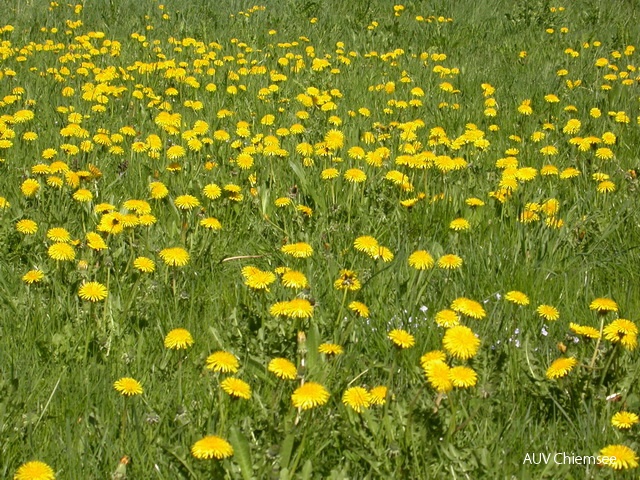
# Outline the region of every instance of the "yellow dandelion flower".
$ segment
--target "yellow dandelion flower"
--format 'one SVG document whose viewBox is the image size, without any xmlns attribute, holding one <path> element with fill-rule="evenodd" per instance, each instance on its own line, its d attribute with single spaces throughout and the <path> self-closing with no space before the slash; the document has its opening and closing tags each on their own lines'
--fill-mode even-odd
<svg viewBox="0 0 640 480">
<path fill-rule="evenodd" d="M 107 245 L 103 238 L 98 233 L 92 232 L 88 232 L 86 235 L 86 239 L 87 245 L 90 249 L 98 251 L 108 249 Z"/>
<path fill-rule="evenodd" d="M 218 185 L 214 184 L 207 184 L 203 189 L 203 195 L 210 200 L 215 200 L 219 198 L 222 194 L 222 190 Z"/>
<path fill-rule="evenodd" d="M 450 328 L 454 326 L 459 325 L 460 321 L 459 315 L 453 310 L 445 309 L 437 312 L 435 316 L 435 320 L 436 324 L 442 327 L 446 328 Z"/>
<path fill-rule="evenodd" d="M 53 469 L 46 463 L 39 461 L 30 461 L 21 465 L 17 470 L 13 478 L 15 480 L 55 480 L 55 475 Z"/>
<path fill-rule="evenodd" d="M 326 168 L 328 169 L 324 169 L 321 173 L 321 179 L 324 180 L 329 180 L 337 178 L 339 175 L 339 171 L 335 168 Z"/>
<path fill-rule="evenodd" d="M 369 389 L 370 401 L 370 405 L 384 405 L 386 402 L 387 393 L 388 389 L 386 386 L 377 386 Z"/>
<path fill-rule="evenodd" d="M 93 194 L 87 189 L 77 189 L 79 190 L 75 191 L 73 195 L 73 199 L 79 202 L 90 202 L 93 198 Z"/>
<path fill-rule="evenodd" d="M 149 189 L 151 197 L 152 198 L 157 200 L 165 198 L 169 193 L 167 187 L 161 182 L 153 182 L 149 184 Z"/>
<path fill-rule="evenodd" d="M 236 373 L 239 368 L 239 362 L 236 356 L 229 352 L 225 351 L 217 351 L 207 357 L 206 362 L 206 368 L 215 372 L 224 373 Z"/>
<path fill-rule="evenodd" d="M 608 298 L 596 298 L 590 303 L 589 309 L 595 311 L 599 314 L 605 314 L 608 312 L 618 312 L 618 306 L 616 302 Z"/>
<path fill-rule="evenodd" d="M 596 339 L 600 338 L 600 334 L 599 330 L 593 327 L 589 326 L 584 326 L 571 322 L 569 325 L 570 330 L 576 334 L 592 339 Z"/>
<path fill-rule="evenodd" d="M 199 200 L 195 197 L 191 195 L 181 195 L 175 198 L 174 204 L 177 208 L 183 210 L 190 210 L 200 205 Z"/>
<path fill-rule="evenodd" d="M 232 456 L 234 452 L 233 448 L 227 441 L 220 437 L 212 435 L 209 435 L 195 442 L 191 448 L 192 456 L 198 459 L 210 459 L 214 458 L 220 460 Z"/>
<path fill-rule="evenodd" d="M 131 199 L 133 200 L 128 200 L 123 203 L 123 207 L 128 210 L 132 210 L 140 215 L 147 214 L 151 213 L 151 207 L 148 202 L 143 200 Z"/>
<path fill-rule="evenodd" d="M 297 376 L 297 368 L 294 363 L 284 358 L 273 358 L 269 363 L 268 367 L 268 371 L 274 374 L 279 378 L 287 380 L 295 380 Z"/>
<path fill-rule="evenodd" d="M 617 139 L 616 135 L 614 133 L 610 132 L 606 132 L 602 134 L 602 142 L 607 145 L 613 145 L 616 143 Z"/>
<path fill-rule="evenodd" d="M 446 330 L 443 340 L 443 346 L 448 353 L 456 358 L 464 360 L 474 357 L 477 353 L 480 343 L 480 339 L 476 337 L 472 330 L 465 326 L 459 325 L 450 328 Z"/>
<path fill-rule="evenodd" d="M 240 398 L 248 400 L 251 396 L 251 388 L 249 384 L 242 380 L 234 377 L 228 377 L 221 382 L 221 388 L 229 395 L 236 398 Z"/>
<path fill-rule="evenodd" d="M 425 250 L 418 250 L 409 255 L 408 262 L 410 266 L 418 270 L 424 270 L 429 269 L 433 267 L 435 263 L 433 257 Z"/>
<path fill-rule="evenodd" d="M 596 150 L 595 155 L 598 158 L 604 160 L 609 160 L 613 158 L 614 154 L 612 150 L 606 147 L 601 147 Z"/>
<path fill-rule="evenodd" d="M 300 242 L 299 243 L 289 244 L 282 246 L 281 252 L 292 256 L 296 258 L 307 258 L 312 256 L 313 252 L 313 248 L 308 243 Z"/>
<path fill-rule="evenodd" d="M 222 229 L 222 225 L 220 221 L 217 219 L 213 217 L 205 217 L 207 218 L 203 218 L 200 222 L 200 226 L 201 226 L 206 229 L 209 230 L 217 231 Z"/>
<path fill-rule="evenodd" d="M 71 237 L 68 231 L 61 227 L 55 227 L 47 230 L 47 238 L 55 242 L 60 242 L 65 243 L 70 241 Z"/>
<path fill-rule="evenodd" d="M 522 292 L 518 291 L 509 291 L 505 296 L 506 300 L 519 305 L 524 306 L 529 305 L 530 301 L 527 295 Z"/>
<path fill-rule="evenodd" d="M 422 368 L 426 371 L 428 368 L 431 362 L 437 361 L 444 362 L 446 361 L 446 355 L 444 351 L 439 350 L 435 350 L 426 353 L 421 356 L 420 360 L 420 364 Z"/>
<path fill-rule="evenodd" d="M 279 208 L 283 208 L 288 206 L 292 204 L 293 202 L 291 198 L 287 197 L 279 197 L 281 198 L 277 198 L 274 202 L 274 205 Z"/>
<path fill-rule="evenodd" d="M 283 286 L 290 288 L 299 289 L 308 287 L 308 282 L 306 276 L 301 272 L 293 270 L 289 270 L 283 273 L 281 279 Z"/>
<path fill-rule="evenodd" d="M 467 388 L 475 386 L 477 382 L 477 376 L 476 372 L 472 369 L 468 367 L 464 366 L 457 366 L 451 368 L 449 372 L 449 376 L 452 383 L 454 387 L 463 388 Z"/>
<path fill-rule="evenodd" d="M 181 158 L 185 156 L 186 152 L 185 148 L 179 145 L 174 145 L 170 147 L 166 150 L 166 155 L 168 159 L 173 160 Z"/>
<path fill-rule="evenodd" d="M 632 449 L 624 445 L 610 445 L 600 450 L 600 457 L 606 457 L 610 461 L 601 463 L 603 466 L 611 468 L 615 470 L 629 469 L 638 467 L 638 456 Z"/>
<path fill-rule="evenodd" d="M 310 207 L 303 205 L 298 205 L 295 209 L 308 217 L 312 217 L 313 213 L 313 211 Z"/>
<path fill-rule="evenodd" d="M 439 268 L 451 270 L 460 268 L 462 266 L 463 262 L 462 258 L 457 255 L 453 254 L 446 254 L 439 258 L 437 264 Z"/>
<path fill-rule="evenodd" d="M 361 170 L 356 168 L 346 170 L 343 176 L 348 182 L 355 183 L 361 183 L 366 181 L 367 177 L 365 173 Z"/>
<path fill-rule="evenodd" d="M 614 414 L 611 420 L 611 425 L 619 429 L 630 429 L 634 425 L 640 422 L 640 419 L 637 414 L 631 412 L 625 411 L 621 411 Z"/>
<path fill-rule="evenodd" d="M 32 197 L 38 192 L 40 188 L 40 184 L 37 180 L 33 179 L 26 179 L 21 185 L 21 191 L 25 197 Z"/>
<path fill-rule="evenodd" d="M 371 401 L 372 401 L 370 393 L 366 389 L 362 387 L 351 387 L 346 390 L 342 396 L 342 400 L 343 404 L 349 407 L 356 412 L 360 413 L 371 405 Z"/>
<path fill-rule="evenodd" d="M 465 202 L 468 206 L 473 207 L 481 207 L 485 205 L 485 202 L 475 197 L 471 197 L 466 199 Z"/>
<path fill-rule="evenodd" d="M 450 372 L 451 368 L 442 360 L 433 360 L 427 364 L 425 371 L 425 375 L 431 386 L 439 392 L 444 393 L 452 390 L 453 386 L 450 376 Z"/>
<path fill-rule="evenodd" d="M 190 256 L 188 252 L 184 249 L 180 247 L 174 247 L 170 248 L 166 248 L 160 251 L 159 255 L 166 265 L 171 266 L 176 266 L 180 267 L 184 266 L 189 262 Z"/>
<path fill-rule="evenodd" d="M 48 250 L 48 254 L 51 259 L 58 261 L 71 261 L 75 259 L 76 255 L 74 248 L 70 244 L 63 242 L 59 242 L 51 245 Z"/>
<path fill-rule="evenodd" d="M 177 328 L 172 330 L 165 336 L 164 340 L 164 344 L 165 348 L 172 349 L 176 350 L 185 349 L 193 345 L 194 341 L 189 331 L 183 328 Z"/>
<path fill-rule="evenodd" d="M 292 403 L 295 408 L 306 410 L 326 404 L 330 396 L 328 390 L 321 384 L 314 382 L 307 382 L 295 390 L 291 397 Z"/>
<path fill-rule="evenodd" d="M 553 380 L 554 379 L 561 378 L 567 375 L 578 363 L 576 359 L 572 357 L 562 357 L 555 360 L 549 367 L 546 372 L 546 377 Z"/>
<path fill-rule="evenodd" d="M 268 290 L 268 286 L 276 280 L 276 277 L 274 273 L 266 271 L 262 271 L 256 267 L 248 266 L 242 269 L 242 274 L 245 279 L 245 285 L 246 285 L 253 289 L 260 290 Z"/>
<path fill-rule="evenodd" d="M 135 269 L 141 272 L 146 273 L 151 273 L 155 271 L 156 266 L 154 261 L 148 257 L 140 256 L 135 259 L 133 265 Z"/>
<path fill-rule="evenodd" d="M 114 205 L 107 203 L 100 203 L 93 208 L 96 213 L 100 213 L 111 212 L 117 209 Z"/>
<path fill-rule="evenodd" d="M 27 273 L 23 275 L 22 280 L 25 283 L 29 285 L 36 283 L 38 283 L 44 279 L 44 274 L 41 270 L 37 269 L 34 269 L 27 272 Z"/>
<path fill-rule="evenodd" d="M 540 317 L 548 321 L 554 321 L 558 319 L 560 315 L 558 310 L 554 307 L 550 305 L 543 304 L 538 306 L 536 310 Z"/>
<path fill-rule="evenodd" d="M 348 306 L 348 308 L 359 316 L 363 318 L 369 318 L 370 312 L 369 313 L 369 308 L 363 303 L 356 301 L 352 301 Z"/>
<path fill-rule="evenodd" d="M 300 298 L 296 298 L 288 302 L 284 315 L 291 318 L 311 318 L 313 315 L 313 306 L 308 300 Z"/>
<path fill-rule="evenodd" d="M 619 318 L 607 325 L 603 330 L 604 337 L 613 343 L 620 342 L 623 346 L 629 350 L 634 350 L 637 345 L 638 328 L 634 323 L 629 320 Z"/>
<path fill-rule="evenodd" d="M 343 147 L 344 143 L 344 134 L 338 130 L 332 129 L 325 135 L 324 140 L 325 143 L 330 150 L 338 150 Z"/>
<path fill-rule="evenodd" d="M 143 393 L 143 389 L 140 383 L 136 380 L 130 377 L 123 377 L 116 381 L 113 385 L 116 391 L 125 396 L 139 395 Z"/>
<path fill-rule="evenodd" d="M 93 302 L 102 301 L 107 297 L 108 293 L 106 286 L 98 282 L 93 281 L 84 283 L 79 289 L 78 294 L 81 299 Z"/>
<path fill-rule="evenodd" d="M 580 171 L 575 168 L 571 167 L 569 167 L 560 172 L 559 177 L 561 179 L 569 179 L 574 178 L 580 175 Z"/>
<path fill-rule="evenodd" d="M 355 291 L 361 289 L 361 284 L 357 277 L 356 272 L 346 269 L 340 271 L 338 279 L 335 280 L 334 284 L 334 288 L 341 290 Z"/>
<path fill-rule="evenodd" d="M 450 222 L 449 227 L 450 229 L 456 231 L 466 231 L 470 229 L 470 224 L 466 219 L 462 218 L 458 218 Z"/>
<path fill-rule="evenodd" d="M 362 236 L 355 239 L 354 244 L 354 248 L 359 251 L 369 254 L 372 252 L 377 251 L 379 247 L 378 241 L 374 237 L 370 236 Z"/>
<path fill-rule="evenodd" d="M 609 180 L 606 180 L 599 182 L 596 188 L 597 192 L 600 193 L 610 193 L 615 191 L 616 187 L 615 183 Z"/>
<path fill-rule="evenodd" d="M 542 147 L 539 152 L 543 154 L 541 155 L 549 156 L 553 156 L 558 154 L 558 150 L 555 146 L 551 145 L 546 145 L 548 146 Z"/>
<path fill-rule="evenodd" d="M 32 235 L 36 233 L 38 229 L 38 225 L 35 221 L 28 219 L 24 219 L 16 222 L 16 230 L 20 233 L 27 235 Z"/>
<path fill-rule="evenodd" d="M 464 297 L 460 297 L 453 301 L 450 308 L 460 314 L 465 315 L 472 318 L 479 319 L 486 317 L 486 313 L 482 305 L 478 302 Z"/>
<path fill-rule="evenodd" d="M 339 355 L 343 353 L 343 347 L 337 344 L 329 343 L 324 343 L 318 346 L 318 352 L 326 355 L 333 356 Z"/>
<path fill-rule="evenodd" d="M 400 348 L 405 349 L 415 346 L 415 337 L 406 331 L 401 329 L 394 329 L 388 333 L 388 337 L 396 346 Z"/>
</svg>

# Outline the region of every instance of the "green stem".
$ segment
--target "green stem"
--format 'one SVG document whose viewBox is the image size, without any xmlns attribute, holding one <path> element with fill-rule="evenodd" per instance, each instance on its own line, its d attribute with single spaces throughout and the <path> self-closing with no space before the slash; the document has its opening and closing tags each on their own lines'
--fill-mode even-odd
<svg viewBox="0 0 640 480">
<path fill-rule="evenodd" d="M 106 298 L 104 303 L 102 324 L 102 328 L 106 334 L 107 313 L 108 309 L 109 301 L 110 296 Z M 110 328 L 111 330 L 106 339 L 108 347 L 107 350 L 107 356 L 110 349 L 111 341 L 111 337 L 115 330 L 115 326 L 112 314 L 110 317 Z M 107 292 L 109 291 L 110 281 L 110 268 L 107 268 L 107 275 L 106 286 Z"/>
<path fill-rule="evenodd" d="M 90 326 L 94 318 L 95 314 L 95 306 L 93 302 L 91 302 L 89 313 L 89 318 L 87 322 L 85 322 L 85 337 L 84 358 L 86 362 L 88 359 L 88 351 L 90 340 L 91 327 Z"/>
<path fill-rule="evenodd" d="M 383 417 L 387 417 L 389 406 L 393 393 L 393 383 L 396 365 L 397 355 L 397 349 L 394 348 L 392 364 L 390 369 L 386 400 L 384 407 L 384 413 Z"/>
<path fill-rule="evenodd" d="M 601 387 L 604 383 L 605 378 L 612 363 L 619 350 L 619 343 L 615 343 L 614 346 L 603 371 L 600 381 L 599 386 Z"/>
<path fill-rule="evenodd" d="M 347 231 L 351 232 L 350 226 L 352 206 L 352 201 L 354 189 L 357 187 L 353 186 L 352 186 L 349 193 L 347 205 L 347 212 L 348 216 L 347 223 Z"/>
<path fill-rule="evenodd" d="M 448 432 L 447 433 L 447 440 L 451 440 L 452 437 L 456 430 L 456 405 L 455 405 L 453 392 L 449 392 L 448 397 L 451 409 L 451 415 Z"/>
<path fill-rule="evenodd" d="M 343 297 L 342 300 L 334 326 L 334 330 L 337 331 L 340 323 L 340 320 L 344 306 L 346 302 L 346 299 L 348 290 L 344 289 Z"/>
<path fill-rule="evenodd" d="M 419 300 L 423 295 L 425 291 L 429 285 L 431 278 L 433 274 L 433 267 L 431 267 L 429 276 L 428 277 L 425 281 L 423 285 L 418 292 L 417 296 L 412 300 L 415 301 L 411 304 L 414 304 L 419 301 Z M 420 282 L 422 275 L 423 271 L 420 271 L 420 273 L 416 282 L 416 286 L 420 284 Z"/>
<path fill-rule="evenodd" d="M 593 355 L 589 364 L 589 369 L 593 369 L 596 359 L 598 351 L 599 346 L 601 341 L 603 330 L 604 321 L 604 317 L 602 317 L 601 320 L 600 324 L 599 335 L 595 346 Z"/>
<path fill-rule="evenodd" d="M 125 445 L 125 434 L 127 415 L 127 410 L 126 412 L 127 405 L 127 401 L 125 396 L 123 396 L 123 406 L 122 410 L 121 427 L 120 436 L 122 444 L 122 448 L 124 449 Z"/>
<path fill-rule="evenodd" d="M 178 373 L 177 371 L 178 379 L 178 396 L 180 405 L 182 405 L 183 401 L 182 388 L 182 356 L 180 356 L 178 363 Z"/>
<path fill-rule="evenodd" d="M 130 309 L 133 302 L 136 297 L 136 293 L 138 288 L 141 281 L 142 276 L 143 275 L 139 274 L 137 279 L 130 291 L 130 297 L 125 307 L 124 314 L 128 314 L 129 310 Z"/>
<path fill-rule="evenodd" d="M 218 385 L 218 390 L 219 412 L 219 421 L 216 427 L 218 431 L 225 431 L 226 427 L 226 417 L 225 400 L 223 395 L 222 388 Z"/>
</svg>

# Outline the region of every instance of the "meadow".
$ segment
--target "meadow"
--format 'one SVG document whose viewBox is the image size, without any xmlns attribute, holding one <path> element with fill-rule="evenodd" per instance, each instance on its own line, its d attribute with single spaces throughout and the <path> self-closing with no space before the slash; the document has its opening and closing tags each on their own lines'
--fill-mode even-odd
<svg viewBox="0 0 640 480">
<path fill-rule="evenodd" d="M 638 327 L 640 304 L 640 225 L 638 159 L 640 137 L 639 9 L 630 0 L 368 2 L 281 1 L 277 2 L 112 0 L 78 3 L 0 0 L 0 239 L 0 478 L 19 480 L 84 479 L 220 479 L 636 478 L 639 448 Z M 534 463 L 529 455 L 559 452 L 571 460 Z M 585 465 L 574 460 L 586 456 L 598 459 Z"/>
</svg>

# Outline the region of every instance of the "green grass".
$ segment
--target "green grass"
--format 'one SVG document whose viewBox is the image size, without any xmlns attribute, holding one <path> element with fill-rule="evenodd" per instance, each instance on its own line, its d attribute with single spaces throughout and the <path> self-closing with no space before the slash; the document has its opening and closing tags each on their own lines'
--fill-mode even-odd
<svg viewBox="0 0 640 480">
<path fill-rule="evenodd" d="M 127 479 L 277 478 L 633 478 L 634 473 L 590 466 L 522 464 L 526 453 L 552 452 L 594 456 L 607 445 L 622 444 L 638 451 L 637 425 L 627 432 L 613 428 L 610 418 L 621 409 L 639 413 L 637 350 L 573 335 L 569 322 L 600 328 L 600 317 L 588 308 L 596 297 L 615 299 L 620 312 L 605 316 L 604 326 L 618 316 L 636 322 L 640 304 L 640 214 L 637 208 L 638 82 L 637 53 L 623 54 L 638 36 L 638 10 L 629 1 L 587 1 L 562 5 L 546 2 L 407 2 L 397 17 L 390 2 L 278 2 L 253 11 L 247 2 L 170 1 L 161 10 L 156 1 L 89 2 L 76 14 L 72 5 L 49 6 L 36 2 L 0 2 L 12 31 L 2 31 L 0 99 L 2 141 L 0 195 L 10 203 L 0 224 L 0 478 L 12 478 L 23 463 L 39 459 L 52 467 L 58 478 L 108 478 L 127 454 Z M 435 314 L 462 296 L 481 302 L 488 315 L 484 320 L 461 318 L 482 340 L 477 355 L 465 362 L 448 357 L 449 365 L 468 365 L 478 373 L 477 386 L 438 394 L 426 379 L 419 360 L 425 352 L 442 348 L 444 329 L 435 325 Z M 97 252 L 86 247 L 85 233 L 96 230 L 102 216 L 93 207 L 105 201 L 124 212 L 122 204 L 129 199 L 147 199 L 158 222 L 103 235 L 109 249 Z M 419 120 L 425 124 L 416 130 L 416 150 L 465 159 L 467 167 L 446 173 L 433 166 L 417 170 L 394 162 L 403 155 L 401 125 Z M 252 385 L 251 400 L 233 400 L 218 386 L 225 376 L 205 369 L 206 358 L 217 349 L 233 352 L 241 363 L 237 376 Z M 74 172 L 98 168 L 103 176 L 80 181 L 94 196 L 89 204 L 73 200 L 74 186 L 53 187 L 31 167 L 62 160 Z M 304 272 L 310 287 L 296 292 L 275 281 L 266 292 L 246 287 L 241 270 L 250 265 L 269 272 L 284 266 Z M 254 165 L 246 171 L 233 162 L 242 147 L 299 122 L 306 131 L 279 138 L 286 157 L 253 153 Z M 521 182 L 504 203 L 493 198 L 504 173 L 495 163 L 515 147 L 519 167 L 535 167 L 538 176 Z M 390 389 L 385 404 L 356 413 L 340 401 L 347 387 L 378 385 Z M 289 398 L 302 380 L 322 383 L 332 393 L 327 404 L 299 413 Z M 190 446 L 209 433 L 231 441 L 235 455 L 222 461 L 194 459 Z M 75 261 L 57 262 L 48 256 L 47 229 L 64 226 L 77 241 Z M 437 258 L 452 252 L 464 260 L 460 270 L 415 270 L 407 264 L 411 253 L 422 248 Z M 519 221 L 528 203 L 558 199 L 561 227 Z M 124 88 L 96 110 L 98 99 L 82 99 L 83 89 L 109 66 L 118 74 L 107 85 Z M 433 145 L 430 130 L 442 126 L 451 142 L 465 134 L 471 123 L 484 133 L 488 147 Z M 298 296 L 315 304 L 312 319 L 292 319 L 270 315 L 271 305 Z M 607 130 L 617 136 L 610 161 L 568 143 L 571 137 L 601 137 Z M 344 133 L 344 146 L 326 157 L 315 153 L 306 163 L 296 146 L 321 142 L 331 128 Z M 395 255 L 392 261 L 375 260 L 353 248 L 355 238 L 370 234 Z M 560 353 L 559 342 L 580 362 L 566 377 L 550 381 L 544 374 Z M 172 59 L 200 84 L 197 88 L 166 74 L 168 65 L 146 74 L 133 66 Z M 164 349 L 164 335 L 177 327 L 187 328 L 196 342 L 186 352 Z M 300 367 L 297 381 L 278 380 L 266 367 L 274 357 L 286 357 Z M 240 185 L 244 200 L 207 199 L 201 190 L 209 183 Z M 303 106 L 296 98 L 311 86 L 330 94 L 336 110 Z M 165 100 L 183 117 L 178 134 L 172 135 L 154 122 Z M 123 138 L 121 156 L 94 141 L 100 128 L 113 135 L 128 125 L 137 133 Z M 183 136 L 198 120 L 208 122 L 210 143 L 192 152 Z M 181 268 L 164 266 L 158 252 L 177 245 L 189 251 L 190 262 Z M 379 168 L 348 156 L 353 145 L 370 152 L 385 146 L 389 153 Z M 92 304 L 77 295 L 85 281 L 99 281 L 109 289 L 107 299 Z M 342 268 L 356 271 L 363 288 L 345 295 L 333 285 Z M 142 383 L 144 394 L 123 399 L 112 385 L 121 377 L 133 377 Z M 132 150 L 132 144 L 155 134 L 163 144 L 157 160 Z M 80 113 L 89 138 L 64 137 L 61 132 L 73 111 Z M 281 245 L 307 241 L 315 251 L 309 259 L 295 259 L 280 252 Z M 395 327 L 414 334 L 416 346 L 401 351 L 386 336 Z M 612 70 L 594 66 L 603 57 L 627 73 L 632 85 L 602 78 Z M 166 151 L 173 143 L 187 148 L 180 172 L 170 172 Z M 573 180 L 538 173 L 546 164 L 581 171 Z M 482 83 L 494 86 L 497 117 L 486 116 Z M 384 177 L 392 169 L 408 176 L 414 190 L 405 192 Z M 175 207 L 176 196 L 194 194 L 202 204 L 188 213 Z M 558 307 L 561 319 L 546 323 L 535 311 L 541 303 Z M 592 173 L 608 173 L 616 192 L 598 193 Z M 132 267 L 138 255 L 155 259 L 157 271 L 145 275 Z M 164 199 L 152 200 L 147 185 L 161 180 L 171 193 Z M 15 223 L 28 217 L 39 224 L 35 236 L 18 233 Z M 324 342 L 340 343 L 345 353 L 329 358 L 316 350 Z M 370 307 L 370 319 L 359 318 L 345 306 L 355 299 Z M 368 180 L 353 185 L 342 177 L 347 168 L 361 168 Z M 41 190 L 29 198 L 20 191 L 25 178 L 38 178 Z M 519 307 L 503 298 L 511 290 L 524 292 L 532 303 Z M 43 281 L 27 286 L 21 276 L 35 267 L 45 272 Z M 63 144 L 79 146 L 84 139 L 93 141 L 92 151 L 64 154 Z M 199 220 L 211 216 L 222 222 L 222 231 L 205 231 Z M 448 224 L 458 217 L 470 221 L 469 232 L 453 232 Z M 309 48 L 332 66 L 313 72 Z M 579 134 L 563 133 L 562 128 L 571 117 L 582 121 Z M 25 108 L 34 112 L 34 119 L 18 124 L 12 115 Z M 239 62 L 266 67 L 266 72 L 246 75 Z M 335 180 L 321 180 L 321 171 L 332 166 L 341 172 Z M 529 117 L 518 113 L 518 105 L 530 98 L 533 111 Z M 402 108 L 391 102 L 421 99 L 422 105 Z M 235 131 L 239 120 L 249 123 L 249 138 Z M 264 101 L 257 92 L 272 85 L 279 87 Z M 557 156 L 542 156 L 541 147 L 556 145 Z M 437 65 L 460 72 L 443 76 L 432 70 Z M 289 196 L 294 204 L 278 209 L 274 201 Z M 47 147 L 59 151 L 52 161 L 41 158 Z M 484 207 L 467 206 L 469 196 L 483 199 Z M 230 133 L 228 142 L 213 139 L 219 129 Z M 259 122 L 266 113 L 276 115 L 272 126 Z M 193 62 L 215 51 L 200 70 Z M 183 103 L 198 100 L 204 108 L 194 111 Z M 379 136 L 372 145 L 363 140 L 367 131 Z M 630 123 L 616 121 L 615 112 L 624 111 Z M 217 118 L 221 108 L 235 112 L 230 118 Z M 535 131 L 547 133 L 540 143 L 530 139 Z M 312 208 L 311 217 L 295 209 L 298 204 Z M 458 93 L 442 91 L 441 83 L 450 82 Z M 412 208 L 399 202 L 421 195 Z M 24 132 L 37 132 L 36 141 L 23 140 Z M 423 88 L 423 98 L 410 95 L 413 87 Z M 545 102 L 547 94 L 557 94 L 560 103 Z M 299 58 L 306 64 L 297 72 L 291 68 Z M 74 96 L 62 96 L 65 86 L 75 88 Z M 599 119 L 588 114 L 594 106 L 602 110 Z M 235 96 L 226 92 L 231 85 L 242 86 Z M 281 81 L 270 78 L 272 71 L 287 76 Z M 620 392 L 620 403 L 605 398 Z M 104 40 L 122 44 L 117 52 Z M 328 123 L 333 114 L 343 125 Z"/>
</svg>

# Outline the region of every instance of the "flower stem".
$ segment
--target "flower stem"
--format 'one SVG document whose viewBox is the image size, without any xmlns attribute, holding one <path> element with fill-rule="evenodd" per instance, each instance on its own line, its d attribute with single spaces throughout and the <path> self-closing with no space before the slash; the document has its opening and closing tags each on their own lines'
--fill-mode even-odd
<svg viewBox="0 0 640 480">
<path fill-rule="evenodd" d="M 340 320 L 345 303 L 346 303 L 346 299 L 348 290 L 344 289 L 343 297 L 342 300 L 334 326 L 334 330 L 337 331 L 340 323 Z"/>
<path fill-rule="evenodd" d="M 595 346 L 593 355 L 591 360 L 589 364 L 589 369 L 593 369 L 596 359 L 603 331 L 604 318 L 601 318 L 599 333 L 599 335 Z"/>
<path fill-rule="evenodd" d="M 602 373 L 602 374 L 599 385 L 602 386 L 604 384 L 605 378 L 611 365 L 619 350 L 619 343 L 615 343 L 613 348 L 609 357 L 607 361 L 607 363 Z"/>
<path fill-rule="evenodd" d="M 182 405 L 183 401 L 182 388 L 182 357 L 180 356 L 178 363 L 178 396 L 180 405 Z"/>
<path fill-rule="evenodd" d="M 447 433 L 447 440 L 451 440 L 452 437 L 456 430 L 456 405 L 455 405 L 453 392 L 449 392 L 447 396 L 448 396 L 449 403 L 451 408 L 451 415 L 448 432 Z"/>
<path fill-rule="evenodd" d="M 122 446 L 124 449 L 125 443 L 125 433 L 127 417 L 127 401 L 126 397 L 123 396 L 123 404 L 121 422 L 120 438 L 121 438 Z"/>
</svg>

